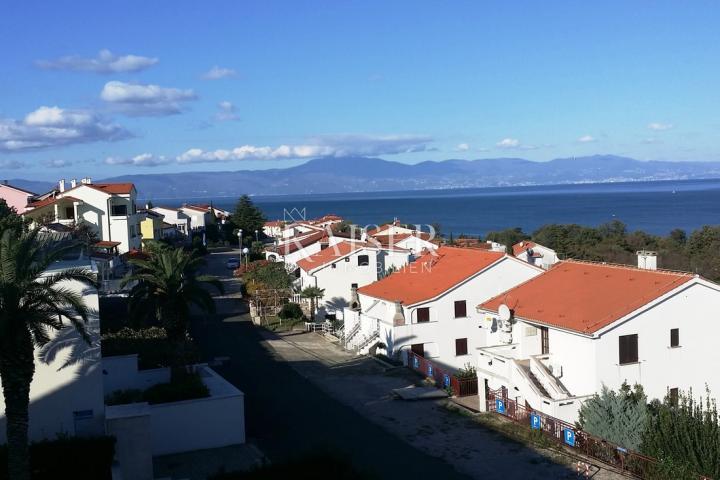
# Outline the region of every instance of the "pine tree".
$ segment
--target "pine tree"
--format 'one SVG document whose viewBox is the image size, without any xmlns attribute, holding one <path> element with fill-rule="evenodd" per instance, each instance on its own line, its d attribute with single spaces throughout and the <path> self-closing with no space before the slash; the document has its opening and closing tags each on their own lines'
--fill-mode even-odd
<svg viewBox="0 0 720 480">
<path fill-rule="evenodd" d="M 266 219 L 263 213 L 252 201 L 248 195 L 242 195 L 237 203 L 235 209 L 230 218 L 230 220 L 235 230 L 241 229 L 243 232 L 243 237 L 244 243 L 250 244 L 255 237 L 255 231 L 262 233 Z"/>
</svg>

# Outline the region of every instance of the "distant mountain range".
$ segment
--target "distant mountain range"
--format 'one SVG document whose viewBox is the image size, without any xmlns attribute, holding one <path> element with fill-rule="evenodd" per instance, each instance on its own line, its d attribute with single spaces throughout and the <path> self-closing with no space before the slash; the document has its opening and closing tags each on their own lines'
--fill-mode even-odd
<svg viewBox="0 0 720 480">
<path fill-rule="evenodd" d="M 688 162 L 642 161 L 610 155 L 593 156 L 557 159 L 546 162 L 537 162 L 516 158 L 505 158 L 470 160 L 427 161 L 411 165 L 374 158 L 318 158 L 298 166 L 282 169 L 123 175 L 101 180 L 116 182 L 134 182 L 142 198 L 181 198 L 235 196 L 239 194 L 264 195 L 330 193 L 438 189 L 560 184 L 720 178 L 720 162 Z M 14 179 L 10 183 L 32 191 L 46 191 L 51 187 L 51 183 Z"/>
</svg>

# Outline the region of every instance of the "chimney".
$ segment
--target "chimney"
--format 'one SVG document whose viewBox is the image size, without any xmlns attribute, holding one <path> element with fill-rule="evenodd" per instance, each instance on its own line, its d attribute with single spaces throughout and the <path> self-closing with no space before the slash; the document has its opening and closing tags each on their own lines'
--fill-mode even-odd
<svg viewBox="0 0 720 480">
<path fill-rule="evenodd" d="M 70 182 L 71 188 L 75 188 L 77 185 L 77 181 L 74 177 Z"/>
<path fill-rule="evenodd" d="M 360 305 L 358 293 L 358 287 L 354 286 L 352 287 L 351 288 L 351 294 L 350 307 L 352 310 L 359 311 L 360 309 Z"/>
<path fill-rule="evenodd" d="M 85 178 L 81 179 L 81 183 L 84 184 L 88 185 L 92 184 L 91 178 L 89 177 L 83 177 Z"/>
<path fill-rule="evenodd" d="M 638 259 L 638 268 L 648 270 L 657 270 L 657 252 L 641 250 L 636 252 Z"/>
<path fill-rule="evenodd" d="M 58 182 L 58 188 L 60 192 L 64 192 L 65 190 L 65 181 L 64 179 L 60 179 Z"/>
<path fill-rule="evenodd" d="M 403 312 L 401 302 L 396 300 L 395 305 L 395 313 L 393 319 L 393 325 L 396 326 L 401 326 L 405 325 L 405 320 Z"/>
</svg>

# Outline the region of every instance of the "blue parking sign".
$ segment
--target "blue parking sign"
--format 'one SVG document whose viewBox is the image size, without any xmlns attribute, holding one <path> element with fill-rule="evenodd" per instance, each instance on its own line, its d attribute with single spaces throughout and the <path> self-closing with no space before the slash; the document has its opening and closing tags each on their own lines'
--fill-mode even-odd
<svg viewBox="0 0 720 480">
<path fill-rule="evenodd" d="M 541 419 L 540 415 L 536 413 L 532 413 L 531 415 L 530 413 L 530 420 L 531 428 L 534 429 L 540 429 L 541 427 Z"/>
<path fill-rule="evenodd" d="M 420 368 L 419 367 L 419 359 L 417 357 L 413 357 L 413 367 L 416 369 Z"/>
<path fill-rule="evenodd" d="M 428 364 L 427 369 L 427 375 L 428 377 L 432 377 L 433 375 L 433 368 L 432 364 Z"/>
<path fill-rule="evenodd" d="M 504 401 L 500 399 L 496 399 L 496 409 L 497 413 L 505 414 L 506 413 L 506 409 Z"/>
<path fill-rule="evenodd" d="M 450 377 L 448 374 L 444 374 L 443 379 L 443 384 L 445 388 L 446 388 L 450 386 Z"/>
<path fill-rule="evenodd" d="M 573 430 L 569 429 L 565 429 L 563 432 L 564 436 L 564 442 L 568 445 L 574 447 L 575 445 L 575 433 Z"/>
</svg>

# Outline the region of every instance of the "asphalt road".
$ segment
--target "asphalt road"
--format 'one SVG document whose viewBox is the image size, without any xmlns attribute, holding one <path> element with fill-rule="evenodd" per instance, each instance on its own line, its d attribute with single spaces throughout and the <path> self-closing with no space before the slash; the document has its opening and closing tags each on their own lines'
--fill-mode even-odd
<svg viewBox="0 0 720 480">
<path fill-rule="evenodd" d="M 322 391 L 285 362 L 277 358 L 264 344 L 257 328 L 250 323 L 246 316 L 230 312 L 216 315 L 194 325 L 193 333 L 204 355 L 208 360 L 217 357 L 229 357 L 228 361 L 216 370 L 245 393 L 247 438 L 256 444 L 271 461 L 278 462 L 314 452 L 333 452 L 348 458 L 354 465 L 374 478 L 392 479 L 405 478 L 467 479 L 442 460 L 425 454 L 363 417 L 359 413 Z M 213 254 L 208 257 L 208 271 L 229 278 L 229 271 L 223 271 L 224 261 L 232 254 Z"/>
</svg>

